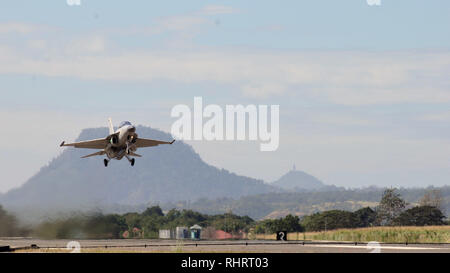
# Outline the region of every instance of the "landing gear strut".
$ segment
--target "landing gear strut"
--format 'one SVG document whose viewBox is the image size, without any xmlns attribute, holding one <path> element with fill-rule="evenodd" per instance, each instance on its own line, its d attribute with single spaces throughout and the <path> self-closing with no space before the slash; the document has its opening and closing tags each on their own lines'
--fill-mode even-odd
<svg viewBox="0 0 450 273">
<path fill-rule="evenodd" d="M 104 163 L 105 167 L 107 167 L 109 162 L 107 159 L 104 159 Z"/>
<path fill-rule="evenodd" d="M 134 166 L 135 164 L 135 159 L 134 158 L 130 159 L 130 158 L 127 154 L 126 157 L 131 164 L 131 166 Z"/>
</svg>

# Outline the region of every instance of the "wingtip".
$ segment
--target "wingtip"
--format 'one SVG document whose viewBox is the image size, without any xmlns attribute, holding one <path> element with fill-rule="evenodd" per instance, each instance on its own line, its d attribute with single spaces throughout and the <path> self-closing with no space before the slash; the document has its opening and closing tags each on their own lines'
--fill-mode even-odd
<svg viewBox="0 0 450 273">
<path fill-rule="evenodd" d="M 60 147 L 63 147 L 65 143 L 65 141 L 63 141 L 60 145 Z"/>
<path fill-rule="evenodd" d="M 170 144 L 172 145 L 176 140 L 173 140 Z"/>
</svg>

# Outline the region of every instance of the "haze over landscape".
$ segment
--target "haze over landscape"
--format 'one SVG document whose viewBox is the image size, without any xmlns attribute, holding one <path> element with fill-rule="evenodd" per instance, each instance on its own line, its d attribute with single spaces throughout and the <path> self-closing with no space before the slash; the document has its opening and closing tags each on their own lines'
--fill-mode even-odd
<svg viewBox="0 0 450 273">
<path fill-rule="evenodd" d="M 367 206 L 376 207 L 384 189 L 378 187 L 350 189 L 327 184 L 295 167 L 277 180 L 271 183 L 240 175 L 210 165 L 204 162 L 191 146 L 180 141 L 172 145 L 159 146 L 143 151 L 144 157 L 138 159 L 134 168 L 124 161 L 112 161 L 108 168 L 104 167 L 100 157 L 81 159 L 90 150 L 67 148 L 23 185 L 0 196 L 0 203 L 7 209 L 16 213 L 25 222 L 35 222 L 64 213 L 99 211 L 113 213 L 143 211 L 149 206 L 160 205 L 167 211 L 173 208 L 182 209 L 194 209 L 201 212 L 211 214 L 225 213 L 230 210 L 239 215 L 247 215 L 256 219 L 275 218 L 289 214 L 301 216 L 324 210 L 339 209 L 353 211 Z M 170 134 L 148 127 L 138 126 L 137 130 L 141 135 L 170 142 Z M 401 189 L 401 193 L 411 205 L 416 204 L 429 189 L 418 188 L 414 189 Z M 76 141 L 80 141 L 104 137 L 108 132 L 108 128 L 93 128 L 83 130 Z M 450 186 L 438 188 L 442 194 L 444 211 L 450 209 Z"/>
<path fill-rule="evenodd" d="M 450 253 L 450 13 L 449 0 L 252 0 L 178 0 L 164 1 L 54 0 L 50 1 L 5 0 L 0 5 L 0 253 L 11 253 L 11 269 L 23 266 L 51 269 L 56 261 L 92 269 L 91 263 L 81 261 L 95 252 L 103 272 L 106 265 L 127 270 L 161 268 L 168 272 L 233 271 L 285 272 L 303 267 L 322 267 L 321 261 L 315 261 L 310 253 Z M 353 256 L 334 255 L 336 262 L 327 262 L 334 271 L 341 265 L 348 272 Z M 415 259 L 430 269 L 442 264 L 441 256 Z M 413 263 L 396 259 L 396 265 L 403 268 Z M 371 262 L 368 254 L 366 264 L 381 266 L 387 263 Z M 58 256 L 55 260 L 51 253 L 84 253 Z"/>
<path fill-rule="evenodd" d="M 89 150 L 78 150 L 69 148 L 43 168 L 20 188 L 7 193 L 3 199 L 4 203 L 10 206 L 31 207 L 41 206 L 47 208 L 92 208 L 96 206 L 119 205 L 137 205 L 161 202 L 187 200 L 195 200 L 199 198 L 238 197 L 245 195 L 264 193 L 270 192 L 272 187 L 259 180 L 236 175 L 206 164 L 190 146 L 182 142 L 177 142 L 172 145 L 155 147 L 147 150 L 144 157 L 138 158 L 134 167 L 123 161 L 112 161 L 108 168 L 104 168 L 102 159 L 98 157 L 86 159 L 81 159 Z M 136 127 L 139 133 L 154 139 L 171 140 L 171 135 L 146 127 Z M 100 138 L 108 134 L 108 130 L 104 128 L 84 130 L 77 141 Z"/>
<path fill-rule="evenodd" d="M 419 187 L 448 185 L 450 145 L 449 115 L 450 99 L 449 91 L 450 5 L 449 1 L 385 1 L 378 7 L 369 6 L 365 1 L 289 1 L 283 6 L 266 0 L 255 3 L 239 1 L 182 1 L 176 5 L 160 2 L 140 1 L 140 8 L 132 13 L 123 12 L 123 2 L 86 1 L 79 6 L 70 6 L 64 1 L 10 1 L 0 9 L 0 80 L 1 84 L 0 123 L 12 133 L 0 135 L 0 149 L 4 152 L 0 159 L 2 178 L 0 192 L 4 193 L 25 183 L 53 158 L 58 157 L 62 152 L 58 145 L 62 140 L 72 141 L 84 128 L 95 128 L 106 125 L 106 119 L 111 116 L 116 123 L 125 120 L 169 132 L 174 119 L 170 117 L 171 108 L 178 104 L 192 105 L 194 96 L 202 96 L 205 104 L 246 104 L 280 105 L 280 148 L 275 152 L 261 153 L 255 141 L 188 141 L 205 162 L 220 169 L 224 168 L 239 175 L 267 181 L 275 181 L 288 172 L 294 162 L 298 169 L 338 187 L 389 186 Z"/>
</svg>

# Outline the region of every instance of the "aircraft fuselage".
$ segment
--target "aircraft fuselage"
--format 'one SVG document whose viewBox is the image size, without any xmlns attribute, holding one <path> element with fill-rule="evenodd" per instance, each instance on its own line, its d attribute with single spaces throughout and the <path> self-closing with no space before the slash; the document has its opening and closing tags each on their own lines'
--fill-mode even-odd
<svg viewBox="0 0 450 273">
<path fill-rule="evenodd" d="M 119 128 L 115 133 L 113 137 L 112 136 L 110 142 L 105 149 L 106 154 L 109 159 L 114 159 L 121 160 L 127 153 L 127 145 L 128 147 L 128 152 L 135 152 L 137 148 L 135 147 L 134 142 L 137 138 L 136 130 L 135 126 L 131 125 L 125 125 Z"/>
</svg>

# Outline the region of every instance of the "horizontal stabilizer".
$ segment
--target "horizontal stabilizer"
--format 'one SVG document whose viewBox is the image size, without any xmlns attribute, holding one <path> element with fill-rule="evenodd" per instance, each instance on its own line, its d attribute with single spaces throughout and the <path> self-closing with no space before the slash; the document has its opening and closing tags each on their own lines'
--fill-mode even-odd
<svg viewBox="0 0 450 273">
<path fill-rule="evenodd" d="M 128 155 L 132 156 L 137 157 L 142 157 L 142 156 L 133 152 L 132 152 Z"/>
<path fill-rule="evenodd" d="M 98 152 L 84 156 L 81 158 L 86 158 L 94 156 L 100 156 L 105 154 L 105 151 L 100 151 Z"/>
</svg>

